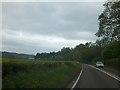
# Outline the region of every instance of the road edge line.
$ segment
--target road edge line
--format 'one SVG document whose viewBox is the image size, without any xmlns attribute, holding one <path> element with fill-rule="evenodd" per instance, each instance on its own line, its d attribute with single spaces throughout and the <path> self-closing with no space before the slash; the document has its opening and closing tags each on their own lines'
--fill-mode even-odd
<svg viewBox="0 0 120 90">
<path fill-rule="evenodd" d="M 89 66 L 96 69 L 100 71 L 113 78 L 119 81 L 120 81 L 120 78 L 119 77 L 108 72 L 97 68 L 91 65 L 87 65 Z"/>
<path fill-rule="evenodd" d="M 73 89 L 76 85 L 78 83 L 78 79 L 79 80 L 81 75 L 83 71 L 83 66 L 82 64 L 81 70 L 77 79 L 70 90 L 74 90 Z"/>
</svg>

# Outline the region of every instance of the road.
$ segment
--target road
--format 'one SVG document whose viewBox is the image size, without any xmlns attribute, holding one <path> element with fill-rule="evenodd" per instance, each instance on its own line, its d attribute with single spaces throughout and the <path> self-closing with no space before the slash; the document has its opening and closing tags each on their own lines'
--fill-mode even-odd
<svg viewBox="0 0 120 90">
<path fill-rule="evenodd" d="M 82 74 L 81 74 L 79 79 L 74 88 L 120 88 L 120 82 L 117 80 L 102 72 L 88 65 L 86 65 L 84 64 L 82 68 L 83 70 L 82 69 Z"/>
</svg>

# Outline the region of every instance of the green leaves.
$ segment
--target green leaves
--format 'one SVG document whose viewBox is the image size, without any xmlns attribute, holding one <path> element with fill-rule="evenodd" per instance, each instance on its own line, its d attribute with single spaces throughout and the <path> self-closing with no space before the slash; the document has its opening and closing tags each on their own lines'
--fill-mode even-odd
<svg viewBox="0 0 120 90">
<path fill-rule="evenodd" d="M 103 58 L 105 59 L 109 59 L 116 58 L 120 56 L 120 42 L 118 41 L 119 42 L 115 41 L 111 43 L 106 46 L 103 50 Z"/>
<path fill-rule="evenodd" d="M 104 4 L 105 9 L 104 10 L 100 15 L 98 18 L 99 22 L 99 29 L 97 33 L 95 35 L 99 37 L 102 37 L 102 39 L 106 37 L 106 39 L 107 37 L 106 42 L 110 42 L 114 40 L 115 40 L 119 41 L 120 39 L 120 13 L 119 15 L 120 9 L 120 1 L 116 2 L 109 2 L 108 0 L 108 2 Z"/>
</svg>

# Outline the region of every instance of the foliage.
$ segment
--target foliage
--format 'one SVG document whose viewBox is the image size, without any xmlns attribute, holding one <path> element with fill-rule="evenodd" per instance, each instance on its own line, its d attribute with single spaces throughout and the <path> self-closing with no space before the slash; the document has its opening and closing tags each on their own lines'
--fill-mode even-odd
<svg viewBox="0 0 120 90">
<path fill-rule="evenodd" d="M 110 42 L 114 40 L 120 41 L 120 17 L 119 13 L 120 7 L 120 1 L 116 2 L 112 1 L 112 2 L 109 1 L 104 4 L 105 9 L 104 10 L 100 15 L 98 19 L 99 21 L 99 29 L 97 33 L 96 32 L 96 36 L 101 37 L 102 37 L 102 42 L 105 44 Z"/>
<path fill-rule="evenodd" d="M 116 42 L 118 41 L 115 41 L 111 43 L 107 45 L 106 45 L 105 49 L 104 47 L 102 54 L 103 52 L 103 58 L 106 59 L 118 58 L 119 57 L 120 59 L 120 41 Z"/>
<path fill-rule="evenodd" d="M 112 68 L 120 71 L 120 59 L 118 58 L 114 58 L 110 59 L 106 59 L 104 62 L 106 67 Z"/>
</svg>

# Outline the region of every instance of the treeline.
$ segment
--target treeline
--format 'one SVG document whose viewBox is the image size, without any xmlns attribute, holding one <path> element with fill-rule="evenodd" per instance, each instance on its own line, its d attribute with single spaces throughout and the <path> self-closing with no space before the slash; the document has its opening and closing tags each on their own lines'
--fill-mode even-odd
<svg viewBox="0 0 120 90">
<path fill-rule="evenodd" d="M 78 45 L 74 48 L 65 47 L 61 49 L 61 50 L 57 52 L 43 53 L 38 53 L 36 54 L 35 59 L 45 59 L 60 60 L 65 60 L 78 61 L 88 63 L 94 60 L 96 60 L 101 57 L 101 47 L 96 43 L 89 42 L 88 44 L 88 42 L 85 44 L 80 44 Z"/>
<path fill-rule="evenodd" d="M 74 48 L 65 47 L 61 49 L 61 50 L 57 52 L 43 53 L 37 53 L 35 57 L 37 59 L 43 59 L 66 60 L 74 60 L 86 63 L 93 63 L 99 60 L 99 61 L 102 60 L 106 65 L 116 67 L 116 66 L 118 67 L 120 63 L 120 16 L 119 12 L 120 6 L 120 1 L 115 2 L 113 1 L 108 1 L 104 3 L 104 9 L 102 13 L 100 14 L 98 18 L 99 22 L 99 29 L 97 33 L 95 34 L 98 38 L 99 37 L 101 38 L 97 40 L 96 41 L 95 43 L 89 42 L 85 43 L 87 44 L 82 44 L 78 45 Z"/>
<path fill-rule="evenodd" d="M 87 42 L 86 44 L 82 44 L 78 45 L 74 48 L 65 47 L 61 49 L 62 50 L 57 52 L 43 53 L 37 53 L 35 57 L 35 59 L 45 59 L 60 60 L 67 60 L 78 61 L 86 63 L 95 62 L 99 60 L 103 60 L 104 61 L 108 59 L 116 58 L 120 58 L 120 41 L 114 41 L 106 45 L 102 46 L 101 47 L 101 43 L 97 41 L 97 42 L 94 43 L 90 42 L 89 43 Z"/>
</svg>

